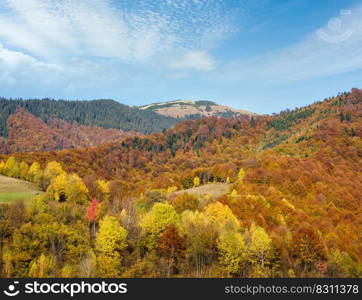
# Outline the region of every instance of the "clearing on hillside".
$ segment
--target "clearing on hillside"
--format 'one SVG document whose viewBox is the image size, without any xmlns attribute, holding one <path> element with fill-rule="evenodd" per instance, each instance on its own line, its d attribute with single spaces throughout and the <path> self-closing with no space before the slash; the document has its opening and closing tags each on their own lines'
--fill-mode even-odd
<svg viewBox="0 0 362 300">
<path fill-rule="evenodd" d="M 186 193 L 198 196 L 207 195 L 209 195 L 213 197 L 217 197 L 222 195 L 228 193 L 232 184 L 220 183 L 210 183 L 201 186 L 184 190 L 181 190 L 174 193 L 174 195 L 178 195 L 181 194 Z"/>
<path fill-rule="evenodd" d="M 0 203 L 9 203 L 21 200 L 26 201 L 33 199 L 37 195 L 41 193 L 34 184 L 25 181 L 4 176 L 0 175 Z"/>
</svg>

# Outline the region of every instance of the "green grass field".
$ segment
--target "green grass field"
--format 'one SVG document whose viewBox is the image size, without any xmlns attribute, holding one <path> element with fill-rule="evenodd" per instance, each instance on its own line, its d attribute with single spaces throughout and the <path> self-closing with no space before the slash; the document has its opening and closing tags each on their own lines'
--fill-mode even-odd
<svg viewBox="0 0 362 300">
<path fill-rule="evenodd" d="M 31 200 L 37 195 L 41 193 L 34 184 L 25 181 L 7 177 L 0 175 L 0 203 L 10 203 L 15 202 L 20 200 L 27 201 Z"/>
</svg>

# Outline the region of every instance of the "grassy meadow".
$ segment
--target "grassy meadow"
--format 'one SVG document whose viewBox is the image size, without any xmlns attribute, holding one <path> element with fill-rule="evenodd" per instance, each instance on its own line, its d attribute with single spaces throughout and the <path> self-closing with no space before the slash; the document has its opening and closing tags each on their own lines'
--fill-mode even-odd
<svg viewBox="0 0 362 300">
<path fill-rule="evenodd" d="M 21 200 L 26 201 L 33 199 L 36 195 L 40 193 L 34 184 L 25 181 L 4 176 L 0 175 L 0 203 L 9 203 L 19 201 Z"/>
</svg>

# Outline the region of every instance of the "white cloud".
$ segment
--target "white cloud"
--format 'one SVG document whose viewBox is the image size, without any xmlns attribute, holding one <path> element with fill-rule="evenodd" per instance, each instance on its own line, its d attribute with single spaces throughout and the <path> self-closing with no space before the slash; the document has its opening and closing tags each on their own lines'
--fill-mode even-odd
<svg viewBox="0 0 362 300">
<path fill-rule="evenodd" d="M 207 52 L 203 51 L 195 50 L 191 50 L 193 51 L 188 51 L 181 56 L 178 60 L 170 63 L 169 67 L 177 69 L 189 69 L 199 71 L 210 71 L 214 69 L 216 65 L 216 62 Z"/>
<path fill-rule="evenodd" d="M 115 84 L 115 80 L 119 80 L 126 79 L 125 75 L 115 70 L 110 66 L 93 62 L 88 60 L 77 58 L 70 58 L 68 61 L 60 63 L 46 63 L 28 55 L 18 51 L 12 51 L 5 48 L 0 44 L 0 86 L 2 91 L 11 88 L 18 90 L 21 93 L 35 90 L 40 93 L 50 94 L 55 90 L 61 90 L 64 94 L 88 90 L 91 91 L 99 87 L 108 88 Z"/>
<path fill-rule="evenodd" d="M 84 89 L 104 89 L 111 84 L 118 86 L 131 80 L 132 75 L 138 81 L 149 70 L 160 72 L 167 77 L 168 68 L 189 69 L 203 71 L 212 70 L 215 66 L 215 61 L 208 53 L 217 43 L 233 32 L 231 22 L 222 0 L 173 1 L 165 0 L 125 0 L 121 1 L 103 0 L 0 0 L 0 42 L 4 47 L 0 49 L 0 93 L 7 90 L 18 91 L 29 88 L 47 91 L 51 94 L 56 90 L 75 92 Z"/>
<path fill-rule="evenodd" d="M 39 74 L 43 75 L 47 74 L 56 73 L 60 71 L 60 69 L 57 65 L 44 63 L 39 61 L 32 57 L 23 53 L 16 51 L 11 51 L 5 48 L 0 44 L 0 67 L 1 71 L 0 76 L 0 82 L 13 85 L 13 84 L 17 84 L 25 78 L 29 78 L 26 80 L 33 80 L 35 76 Z"/>
<path fill-rule="evenodd" d="M 223 78 L 227 80 L 244 81 L 253 81 L 275 83 L 279 83 L 310 79 L 344 73 L 362 68 L 362 7 L 357 7 L 347 14 L 342 12 L 340 16 L 331 19 L 328 24 L 307 36 L 303 41 L 288 47 L 259 56 L 244 60 L 234 61 L 224 67 L 220 73 Z"/>
<path fill-rule="evenodd" d="M 109 0 L 67 0 L 63 1 L 53 0 L 0 0 L 0 40 L 9 47 L 15 47 L 38 57 L 58 59 L 65 55 L 78 56 L 91 56 L 121 59 L 125 61 L 142 60 L 152 60 L 165 54 L 170 55 L 186 49 L 208 47 L 231 31 L 230 22 L 221 9 L 219 0 L 213 2 L 202 0 L 195 2 L 181 0 L 176 2 L 164 0 L 156 1 L 124 1 L 117 4 Z M 132 6 L 136 4 L 137 9 Z"/>
</svg>

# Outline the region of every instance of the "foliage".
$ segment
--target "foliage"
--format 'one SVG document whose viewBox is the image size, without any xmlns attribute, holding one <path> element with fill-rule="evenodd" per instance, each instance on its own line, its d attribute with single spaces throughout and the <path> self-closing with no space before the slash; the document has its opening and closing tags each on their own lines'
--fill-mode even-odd
<svg viewBox="0 0 362 300">
<path fill-rule="evenodd" d="M 241 264 L 247 257 L 247 251 L 246 246 L 244 242 L 244 237 L 239 232 L 229 231 L 224 231 L 219 237 L 217 245 L 218 249 L 220 253 L 219 259 L 221 264 L 223 265 L 226 270 L 228 274 L 237 274 L 241 266 Z"/>
<path fill-rule="evenodd" d="M 161 233 L 168 227 L 172 225 L 176 225 L 178 222 L 178 215 L 176 211 L 172 205 L 165 203 L 155 203 L 152 208 L 142 219 L 140 223 L 140 226 L 142 230 L 142 234 L 144 235 L 144 243 L 145 247 L 151 249 L 155 247 L 158 239 Z"/>
<path fill-rule="evenodd" d="M 80 177 L 76 174 L 68 174 L 64 172 L 57 176 L 53 180 L 48 187 L 47 194 L 51 195 L 56 201 L 63 202 L 68 200 L 74 202 L 82 204 L 86 202 L 88 198 L 88 189 Z"/>
<path fill-rule="evenodd" d="M 99 231 L 96 236 L 95 245 L 95 249 L 100 253 L 111 257 L 118 256 L 120 251 L 124 250 L 127 246 L 127 240 L 126 242 L 127 235 L 126 231 L 119 223 L 115 217 L 110 216 L 106 216 L 105 218 L 100 221 L 100 226 Z"/>
<path fill-rule="evenodd" d="M 199 208 L 199 200 L 197 196 L 190 194 L 186 193 L 182 193 L 178 195 L 172 200 L 172 204 L 178 213 L 181 213 L 186 210 L 195 210 Z"/>
<path fill-rule="evenodd" d="M 198 187 L 200 184 L 200 178 L 196 176 L 195 178 L 194 176 L 193 183 L 194 187 Z"/>
<path fill-rule="evenodd" d="M 93 222 L 95 221 L 99 211 L 99 207 L 100 203 L 98 202 L 96 198 L 93 198 L 91 203 L 89 205 L 87 209 L 87 217 L 89 221 Z"/>
<path fill-rule="evenodd" d="M 208 205 L 205 209 L 205 215 L 210 218 L 210 220 L 215 223 L 214 224 L 221 229 L 224 229 L 236 231 L 240 229 L 240 223 L 233 213 L 229 207 L 219 202 L 215 202 Z"/>
<path fill-rule="evenodd" d="M 50 277 L 54 277 L 54 273 L 56 270 L 56 265 L 54 260 L 52 257 L 48 257 L 43 254 L 38 258 L 33 260 L 31 264 L 30 263 L 29 277 L 42 278 Z"/>
<path fill-rule="evenodd" d="M 203 212 L 195 211 L 184 211 L 181 217 L 182 228 L 186 235 L 187 247 L 187 254 L 189 259 L 192 263 L 196 269 L 196 274 L 199 278 L 204 272 L 205 267 L 211 263 L 215 255 L 214 250 L 216 246 L 217 233 L 215 223 L 207 216 Z"/>
<path fill-rule="evenodd" d="M 250 259 L 252 263 L 259 263 L 263 269 L 268 260 L 271 258 L 272 244 L 272 240 L 266 232 L 262 227 L 258 226 L 253 223 L 250 228 L 250 240 L 248 244 L 248 250 Z"/>
<path fill-rule="evenodd" d="M 129 137 L 91 148 L 31 153 L 17 153 L 0 156 L 0 173 L 33 182 L 45 191 L 33 200 L 0 205 L 0 272 L 3 277 L 51 276 L 72 277 L 354 277 L 362 277 L 361 231 L 361 202 L 362 179 L 360 170 L 362 155 L 362 91 L 354 90 L 299 109 L 270 116 L 241 117 L 227 119 L 213 117 L 187 121 L 161 133 Z M 216 188 L 223 191 L 214 194 Z"/>
</svg>

